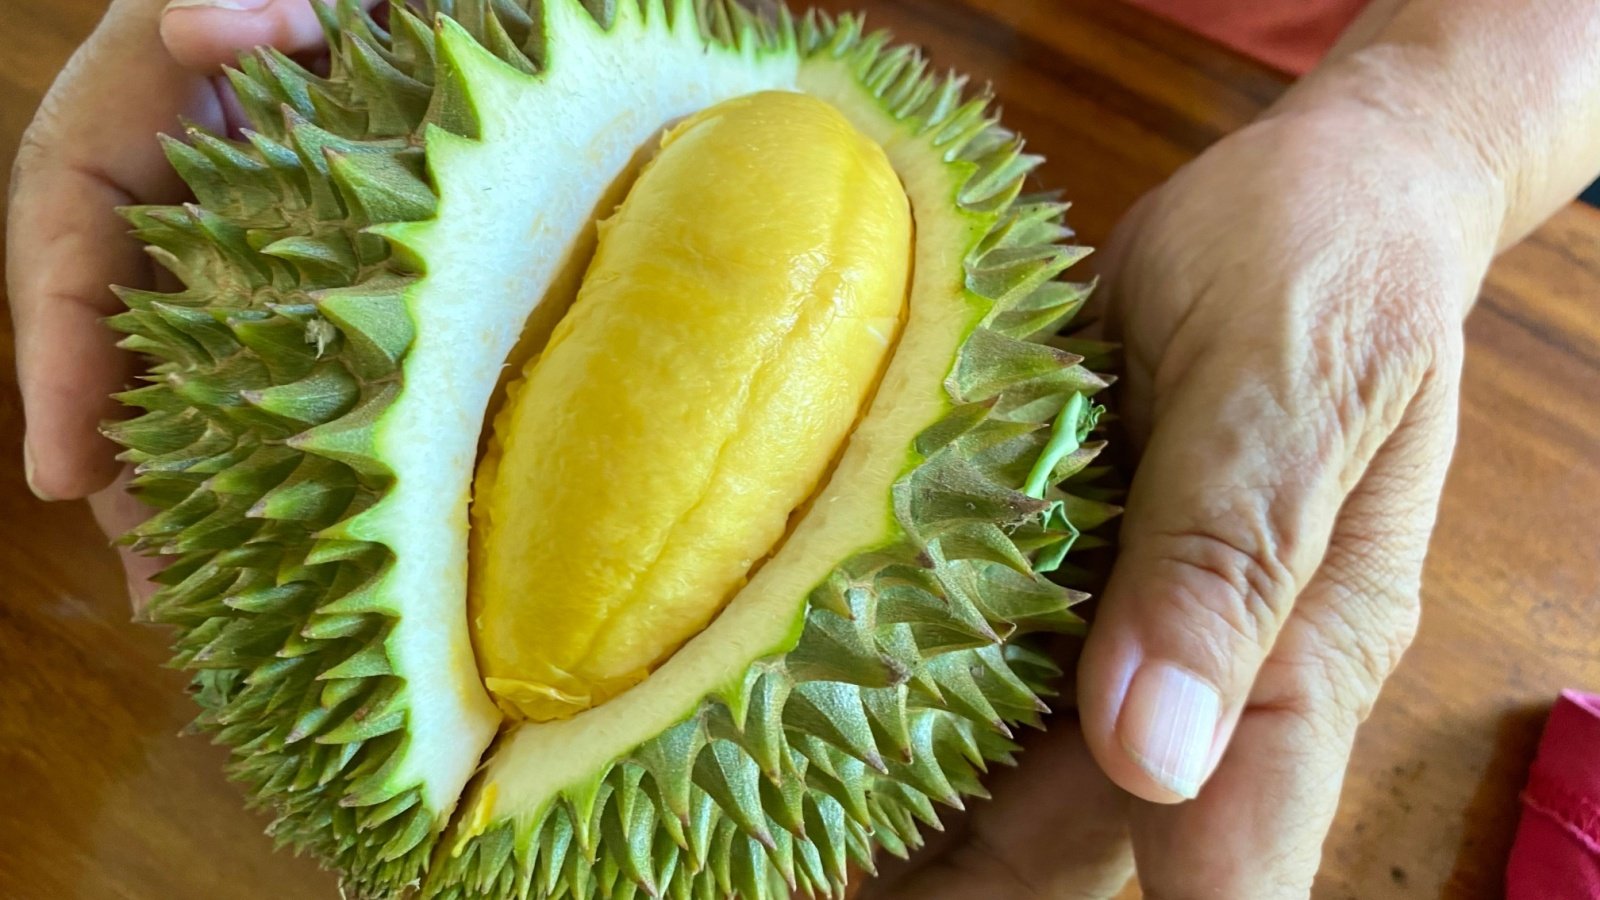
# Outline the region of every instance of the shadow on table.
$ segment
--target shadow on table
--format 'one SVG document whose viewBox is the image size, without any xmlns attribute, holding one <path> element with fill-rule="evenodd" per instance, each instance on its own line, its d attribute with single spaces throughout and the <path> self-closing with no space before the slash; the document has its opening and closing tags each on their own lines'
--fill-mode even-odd
<svg viewBox="0 0 1600 900">
<path fill-rule="evenodd" d="M 1497 730 L 1493 754 L 1464 812 L 1462 841 L 1447 884 L 1447 895 L 1481 896 L 1487 888 L 1498 896 L 1504 882 L 1505 868 L 1521 813 L 1519 796 L 1534 758 L 1550 705 L 1540 705 L 1517 709 L 1502 715 Z"/>
</svg>

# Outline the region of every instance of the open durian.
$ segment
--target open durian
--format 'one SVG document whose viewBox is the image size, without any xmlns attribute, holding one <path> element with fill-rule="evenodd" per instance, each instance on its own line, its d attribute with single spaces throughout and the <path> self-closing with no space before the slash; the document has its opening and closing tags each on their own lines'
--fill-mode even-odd
<svg viewBox="0 0 1600 900">
<path fill-rule="evenodd" d="M 851 864 L 870 870 L 876 847 L 903 855 L 946 806 L 977 793 L 986 762 L 1011 760 L 1013 726 L 1038 723 L 1056 669 L 1033 635 L 1079 629 L 1067 551 L 1116 511 L 1093 486 L 1100 347 L 1055 337 L 1089 292 L 1058 277 L 1087 251 L 1069 244 L 1059 202 L 1021 194 L 1037 159 L 953 78 L 849 18 L 758 16 L 726 0 L 445 0 L 392 4 L 378 22 L 347 0 L 324 10 L 332 72 L 320 77 L 265 49 L 229 73 L 252 127 L 238 141 L 196 131 L 166 148 L 197 202 L 127 210 L 139 236 L 186 287 L 171 295 L 123 289 L 125 346 L 154 359 L 145 384 L 120 396 L 143 414 L 107 428 L 138 468 L 135 491 L 160 511 L 130 539 L 172 559 L 150 614 L 178 628 L 177 662 L 193 671 L 200 726 L 233 749 L 233 773 L 275 817 L 272 834 L 338 868 L 352 897 L 564 898 L 840 896 Z"/>
</svg>

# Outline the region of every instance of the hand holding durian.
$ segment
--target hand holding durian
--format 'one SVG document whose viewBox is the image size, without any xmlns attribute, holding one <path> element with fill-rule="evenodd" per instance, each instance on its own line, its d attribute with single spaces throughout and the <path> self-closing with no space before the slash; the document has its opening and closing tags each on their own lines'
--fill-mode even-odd
<svg viewBox="0 0 1600 900">
<path fill-rule="evenodd" d="M 178 661 L 194 671 L 201 725 L 234 749 L 233 773 L 274 816 L 272 834 L 336 867 L 353 897 L 564 898 L 841 896 L 848 878 L 904 855 L 867 894 L 911 898 L 1113 896 L 1134 859 L 1150 896 L 1284 897 L 1308 892 L 1356 727 L 1415 630 L 1421 563 L 1454 437 L 1461 323 L 1490 259 L 1579 189 L 1600 152 L 1600 64 L 1573 35 L 1600 32 L 1600 9 L 1575 0 L 1538 14 L 1483 0 L 1379 2 L 1335 55 L 1258 122 L 1212 148 L 1129 214 L 1107 254 L 1105 289 L 1123 358 L 1118 408 L 1143 456 L 1121 521 L 1118 559 L 1077 663 L 1076 720 L 1041 716 L 1060 674 L 1049 637 L 1081 632 L 1082 560 L 1117 510 L 1096 457 L 1109 348 L 1061 333 L 1087 297 L 1059 202 L 1021 192 L 1036 161 L 965 87 L 848 17 L 761 15 L 724 0 L 443 0 L 384 6 L 118 1 L 53 89 L 20 154 L 7 247 L 32 488 L 48 500 L 89 496 L 108 531 L 131 536 L 130 579 L 153 619 L 176 626 Z M 940 819 L 955 827 L 916 852 Z"/>
</svg>

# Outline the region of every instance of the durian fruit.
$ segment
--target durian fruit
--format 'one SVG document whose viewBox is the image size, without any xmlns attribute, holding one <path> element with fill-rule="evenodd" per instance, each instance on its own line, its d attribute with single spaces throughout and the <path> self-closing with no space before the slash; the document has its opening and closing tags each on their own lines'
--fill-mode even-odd
<svg viewBox="0 0 1600 900">
<path fill-rule="evenodd" d="M 1088 251 L 1070 244 L 1061 202 L 1022 191 L 1038 162 L 965 85 L 849 17 L 758 15 L 726 0 L 435 0 L 391 4 L 375 18 L 343 0 L 322 10 L 332 58 L 325 76 L 263 48 L 228 73 L 251 125 L 237 139 L 196 130 L 165 148 L 197 202 L 125 211 L 154 257 L 185 285 L 175 294 L 122 289 L 124 345 L 153 360 L 142 385 L 119 396 L 143 414 L 106 427 L 137 468 L 136 493 L 159 510 L 129 540 L 171 559 L 149 614 L 178 628 L 176 664 L 193 671 L 199 727 L 232 749 L 232 773 L 273 816 L 272 835 L 338 869 L 352 898 L 838 898 L 851 868 L 871 870 L 876 849 L 903 855 L 1015 750 L 1013 728 L 1038 724 L 1057 669 L 1041 646 L 1046 635 L 1077 632 L 1080 569 L 1062 560 L 1115 512 L 1092 464 L 1104 346 L 1056 337 L 1090 290 L 1060 276 Z"/>
</svg>

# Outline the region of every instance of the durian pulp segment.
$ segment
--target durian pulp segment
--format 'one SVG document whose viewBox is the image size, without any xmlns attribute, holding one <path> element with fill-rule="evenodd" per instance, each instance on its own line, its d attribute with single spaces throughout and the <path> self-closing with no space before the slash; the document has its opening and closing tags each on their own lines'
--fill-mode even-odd
<svg viewBox="0 0 1600 900">
<path fill-rule="evenodd" d="M 870 404 L 826 482 L 780 548 L 716 618 L 640 684 L 603 705 L 562 720 L 517 725 L 490 751 L 481 774 L 464 798 L 461 828 L 451 841 L 456 848 L 497 820 L 515 818 L 522 839 L 564 792 L 585 796 L 608 765 L 689 716 L 708 694 L 721 694 L 735 705 L 744 675 L 757 660 L 790 650 L 801 635 L 808 592 L 825 578 L 840 559 L 893 542 L 902 534 L 893 511 L 892 484 L 919 461 L 911 451 L 916 435 L 948 414 L 952 405 L 943 383 L 953 357 L 983 316 L 983 306 L 965 304 L 965 256 L 989 227 L 981 215 L 964 212 L 955 199 L 965 173 L 951 164 L 912 125 L 887 118 L 876 100 L 844 68 L 824 59 L 801 69 L 801 90 L 828 102 L 885 151 L 910 201 L 916 229 L 906 320 L 894 352 Z"/>
<path fill-rule="evenodd" d="M 496 703 L 512 718 L 549 722 L 601 704 L 641 681 L 685 641 L 703 629 L 781 540 L 792 514 L 813 494 L 854 423 L 891 350 L 905 305 L 912 223 L 906 197 L 883 151 L 824 102 L 793 92 L 760 92 L 714 105 L 671 130 L 616 215 L 601 224 L 599 245 L 576 301 L 499 415 L 475 484 L 469 607 L 480 667 Z"/>
</svg>

